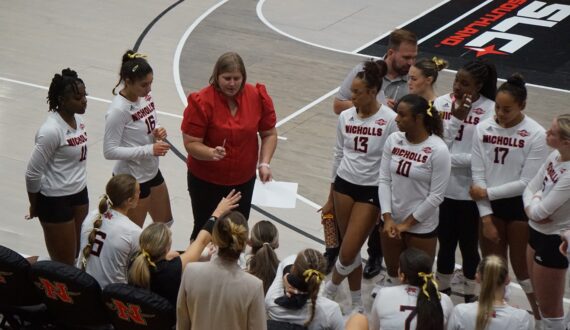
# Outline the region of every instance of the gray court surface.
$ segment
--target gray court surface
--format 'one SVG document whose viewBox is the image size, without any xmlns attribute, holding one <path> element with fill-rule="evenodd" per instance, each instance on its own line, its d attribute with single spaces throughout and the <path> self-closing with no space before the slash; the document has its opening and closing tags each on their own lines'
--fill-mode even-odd
<svg viewBox="0 0 570 330">
<path fill-rule="evenodd" d="M 27 255 L 47 255 L 40 225 L 37 220 L 24 221 L 28 206 L 24 175 L 36 132 L 47 116 L 47 87 L 54 73 L 68 67 L 76 70 L 85 82 L 90 97 L 85 117 L 89 134 L 88 183 L 91 208 L 95 206 L 111 173 L 113 163 L 102 158 L 102 143 L 105 113 L 117 80 L 121 54 L 140 41 L 139 51 L 146 54 L 154 70 L 153 96 L 157 105 L 161 125 L 167 129 L 170 141 L 185 154 L 181 139 L 180 126 L 186 94 L 206 85 L 215 61 L 220 54 L 230 50 L 239 52 L 245 60 L 249 82 L 263 82 L 274 100 L 278 116 L 279 145 L 271 166 L 276 180 L 299 182 L 299 197 L 295 209 L 264 209 L 265 214 L 252 212 L 252 223 L 269 217 L 288 223 L 296 231 L 277 223 L 281 244 L 277 254 L 283 257 L 308 247 L 324 250 L 323 245 L 298 231 L 322 239 L 322 230 L 317 210 L 328 195 L 332 150 L 337 120 L 331 109 L 335 90 L 351 67 L 366 58 L 355 52 L 441 3 L 433 0 L 412 2 L 360 0 L 355 1 L 325 0 L 252 1 L 246 0 L 215 1 L 209 0 L 182 1 L 150 26 L 151 22 L 176 1 L 78 1 L 6 0 L 0 2 L 0 176 L 0 206 L 3 214 L 0 227 L 0 243 Z M 171 152 L 161 160 L 160 167 L 169 189 L 175 221 L 173 228 L 175 248 L 184 249 L 187 245 L 193 222 L 187 189 L 185 164 Z M 526 112 L 546 127 L 555 115 L 570 111 L 570 96 L 567 92 L 532 86 Z M 454 72 L 444 72 L 440 77 L 437 89 L 440 95 L 450 90 Z M 524 307 L 528 304 L 516 287 L 513 302 Z M 376 280 L 364 281 L 363 293 L 365 298 Z M 346 292 L 339 297 L 346 307 Z"/>
</svg>

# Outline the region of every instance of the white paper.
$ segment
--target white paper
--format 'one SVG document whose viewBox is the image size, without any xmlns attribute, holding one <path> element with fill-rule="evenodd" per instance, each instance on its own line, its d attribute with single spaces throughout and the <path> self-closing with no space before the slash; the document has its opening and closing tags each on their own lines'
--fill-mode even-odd
<svg viewBox="0 0 570 330">
<path fill-rule="evenodd" d="M 289 208 L 295 208 L 296 204 L 298 184 L 293 182 L 281 182 L 275 181 L 264 183 L 256 179 L 252 200 L 252 204 L 262 207 Z"/>
</svg>

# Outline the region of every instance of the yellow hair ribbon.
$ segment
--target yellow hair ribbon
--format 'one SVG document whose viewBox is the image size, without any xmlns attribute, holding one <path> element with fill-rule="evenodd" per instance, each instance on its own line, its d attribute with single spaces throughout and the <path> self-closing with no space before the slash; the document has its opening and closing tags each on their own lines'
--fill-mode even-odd
<svg viewBox="0 0 570 330">
<path fill-rule="evenodd" d="M 432 111 L 433 107 L 433 101 L 429 101 L 429 103 L 427 104 L 429 104 L 428 108 L 426 112 L 429 115 L 427 116 L 433 117 Z"/>
<path fill-rule="evenodd" d="M 441 59 L 435 56 L 432 59 L 432 60 L 437 67 L 438 69 L 446 64 L 445 63 L 442 59 Z"/>
<path fill-rule="evenodd" d="M 147 58 L 147 55 L 140 53 L 132 53 L 134 54 L 130 54 L 126 55 L 131 59 L 142 58 Z"/>
<path fill-rule="evenodd" d="M 149 264 L 150 265 L 154 268 L 156 268 L 156 264 L 152 261 L 150 254 L 146 251 L 145 250 L 141 250 L 141 253 L 146 259 Z"/>
<path fill-rule="evenodd" d="M 437 283 L 434 278 L 434 274 L 432 273 L 427 274 L 423 272 L 419 272 L 418 275 L 419 276 L 423 278 L 424 282 L 422 289 L 423 294 L 425 294 L 428 299 L 429 300 L 430 300 L 430 296 L 427 290 L 427 288 L 428 282 L 432 282 L 436 289 L 437 294 L 439 299 L 441 296 L 438 290 L 438 286 Z"/>
<path fill-rule="evenodd" d="M 305 282 L 308 282 L 312 276 L 316 276 L 317 278 L 317 284 L 319 284 L 325 279 L 325 275 L 321 272 L 317 270 L 313 269 L 308 269 L 303 272 L 303 277 L 305 278 Z"/>
</svg>

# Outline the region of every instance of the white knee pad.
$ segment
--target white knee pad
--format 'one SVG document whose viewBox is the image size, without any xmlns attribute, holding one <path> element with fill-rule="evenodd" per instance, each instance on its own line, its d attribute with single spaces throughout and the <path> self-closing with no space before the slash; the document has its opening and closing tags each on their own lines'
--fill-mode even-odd
<svg viewBox="0 0 570 330">
<path fill-rule="evenodd" d="M 347 276 L 355 269 L 362 265 L 362 261 L 361 258 L 360 253 L 358 253 L 355 258 L 353 262 L 349 265 L 344 265 L 340 262 L 340 258 L 337 258 L 337 260 L 335 266 L 338 273 L 342 276 Z"/>
<path fill-rule="evenodd" d="M 530 279 L 526 279 L 524 280 L 517 280 L 523 291 L 527 294 L 533 293 L 533 288 Z"/>
<path fill-rule="evenodd" d="M 564 323 L 564 319 L 563 317 L 557 318 L 545 318 L 543 317 L 541 321 L 543 330 L 565 330 L 566 328 Z"/>
</svg>

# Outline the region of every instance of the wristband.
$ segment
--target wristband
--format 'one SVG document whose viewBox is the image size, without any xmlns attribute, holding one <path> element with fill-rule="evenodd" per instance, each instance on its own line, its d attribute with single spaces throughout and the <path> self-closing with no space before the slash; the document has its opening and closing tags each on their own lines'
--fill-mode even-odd
<svg viewBox="0 0 570 330">
<path fill-rule="evenodd" d="M 212 234 L 213 228 L 217 219 L 217 217 L 213 216 L 212 215 L 204 225 L 203 225 L 202 229 L 207 231 L 211 234 Z"/>
<path fill-rule="evenodd" d="M 261 163 L 258 165 L 258 169 L 262 167 L 270 168 L 270 164 L 266 163 Z"/>
</svg>

